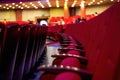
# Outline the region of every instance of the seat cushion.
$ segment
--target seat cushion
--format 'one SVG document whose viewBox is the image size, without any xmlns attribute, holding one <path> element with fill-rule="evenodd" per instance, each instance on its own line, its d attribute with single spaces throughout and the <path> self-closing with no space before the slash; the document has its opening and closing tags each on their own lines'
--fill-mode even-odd
<svg viewBox="0 0 120 80">
<path fill-rule="evenodd" d="M 78 73 L 70 72 L 63 72 L 59 74 L 58 74 L 55 79 L 56 80 L 82 80 L 80 76 L 81 75 L 76 74 Z"/>
</svg>

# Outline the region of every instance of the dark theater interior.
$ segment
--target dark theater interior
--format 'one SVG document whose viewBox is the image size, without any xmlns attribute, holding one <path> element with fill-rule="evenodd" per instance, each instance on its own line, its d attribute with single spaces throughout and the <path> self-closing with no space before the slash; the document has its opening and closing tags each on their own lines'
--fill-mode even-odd
<svg viewBox="0 0 120 80">
<path fill-rule="evenodd" d="M 0 80 L 120 80 L 120 0 L 0 0 Z"/>
</svg>

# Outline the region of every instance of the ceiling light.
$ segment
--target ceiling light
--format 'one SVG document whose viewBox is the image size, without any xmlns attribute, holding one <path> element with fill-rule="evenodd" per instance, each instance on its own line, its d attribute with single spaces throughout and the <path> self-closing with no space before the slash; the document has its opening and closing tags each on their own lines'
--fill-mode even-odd
<svg viewBox="0 0 120 80">
<path fill-rule="evenodd" d="M 38 7 L 35 7 L 35 9 L 38 9 Z"/>
<path fill-rule="evenodd" d="M 101 2 L 97 2 L 98 6 L 100 3 Z"/>
<path fill-rule="evenodd" d="M 19 3 L 22 4 L 22 2 Z"/>
<path fill-rule="evenodd" d="M 2 8 L 7 8 L 5 6 Z"/>
<path fill-rule="evenodd" d="M 90 2 L 90 4 L 93 4 L 93 2 Z"/>
<path fill-rule="evenodd" d="M 38 2 L 41 7 L 44 8 L 44 6 L 40 1 Z"/>
<path fill-rule="evenodd" d="M 8 4 L 4 4 L 7 6 L 8 6 Z"/>
<path fill-rule="evenodd" d="M 31 8 L 29 6 L 26 8 Z"/>
<path fill-rule="evenodd" d="M 21 6 L 18 6 L 18 8 L 21 8 Z"/>
<path fill-rule="evenodd" d="M 9 9 L 7 6 L 7 11 Z"/>
<path fill-rule="evenodd" d="M 12 5 L 15 5 L 15 3 L 12 3 Z"/>
<path fill-rule="evenodd" d="M 31 1 L 30 4 L 33 4 Z"/>
<path fill-rule="evenodd" d="M 49 1 L 50 0 L 47 0 L 47 3 L 50 8 L 51 6 L 51 5 Z"/>
<path fill-rule="evenodd" d="M 23 3 L 22 5 L 24 6 L 26 4 Z"/>
<path fill-rule="evenodd" d="M 95 0 L 92 0 L 92 2 L 95 2 Z"/>
<path fill-rule="evenodd" d="M 89 2 L 88 5 L 91 5 Z"/>
<path fill-rule="evenodd" d="M 103 3 L 103 1 L 100 1 L 100 3 Z"/>
<path fill-rule="evenodd" d="M 12 9 L 15 9 L 15 7 L 12 7 Z"/>
<path fill-rule="evenodd" d="M 24 9 L 22 6 L 21 9 Z"/>
<path fill-rule="evenodd" d="M 74 1 L 71 7 L 74 7 L 77 1 L 78 0 L 74 0 Z"/>
<path fill-rule="evenodd" d="M 13 6 L 10 5 L 9 7 L 11 8 Z"/>
<path fill-rule="evenodd" d="M 19 5 L 14 5 L 17 6 Z"/>
</svg>

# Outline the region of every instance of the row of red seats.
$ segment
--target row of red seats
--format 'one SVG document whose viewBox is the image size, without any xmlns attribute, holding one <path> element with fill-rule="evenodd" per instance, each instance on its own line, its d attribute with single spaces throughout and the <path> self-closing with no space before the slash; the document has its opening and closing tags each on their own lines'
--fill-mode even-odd
<svg viewBox="0 0 120 80">
<path fill-rule="evenodd" d="M 83 49 L 83 48 L 80 43 L 76 43 L 78 42 L 72 38 L 73 37 L 68 36 L 63 33 L 59 33 L 57 37 L 58 37 L 58 41 L 60 41 L 61 48 L 57 49 L 59 50 L 59 54 L 57 54 L 51 56 L 55 58 L 52 64 L 52 66 L 46 65 L 48 66 L 44 66 L 44 65 L 38 68 L 41 71 L 45 71 L 40 78 L 40 80 L 91 80 L 92 78 L 92 73 L 89 72 L 85 70 L 87 66 L 88 62 L 88 60 L 85 56 L 84 58 L 85 54 L 85 53 Z M 81 70 L 82 69 L 84 70 Z"/>
<path fill-rule="evenodd" d="M 31 71 L 31 69 L 35 67 L 35 65 L 41 57 L 43 51 L 45 47 L 45 44 L 44 46 L 46 39 L 47 31 L 47 27 L 42 26 L 38 25 L 29 24 L 23 23 L 20 24 L 16 22 L 6 22 L 5 24 L 1 22 L 0 23 L 0 80 L 21 80 L 25 78 L 27 74 Z"/>
<path fill-rule="evenodd" d="M 88 21 L 83 23 L 75 24 L 68 25 L 68 26 L 65 33 L 70 35 L 83 44 L 84 48 L 84 49 L 86 52 L 86 56 L 88 59 L 89 60 L 87 70 L 93 73 L 93 79 L 91 80 L 120 80 L 119 74 L 120 76 L 120 71 L 119 67 L 120 67 L 119 63 L 120 59 L 120 25 L 120 15 L 119 17 L 120 11 L 118 11 L 120 8 L 120 3 L 118 2 L 113 5 L 108 9 L 107 10 L 96 17 Z"/>
<path fill-rule="evenodd" d="M 116 3 L 104 12 L 96 17 L 97 18 L 90 19 L 92 20 L 86 22 L 77 24 L 71 24 L 66 26 L 68 26 L 65 31 L 65 35 L 63 35 L 59 36 L 60 40 L 61 46 L 65 47 L 60 49 L 59 50 L 60 55 L 53 55 L 53 57 L 56 57 L 55 61 L 53 61 L 53 65 L 55 66 L 48 66 L 50 65 L 39 67 L 39 70 L 45 71 L 46 73 L 46 74 L 42 76 L 43 80 L 86 80 L 120 80 L 120 67 L 119 63 L 120 59 L 120 39 L 119 35 L 120 31 L 120 15 L 119 17 L 120 11 L 118 11 L 120 8 L 120 2 Z M 79 45 L 80 48 L 84 46 L 84 50 L 82 50 L 78 48 L 76 48 L 77 44 L 75 44 L 74 40 L 69 37 L 69 38 L 64 36 L 69 35 L 70 35 L 76 39 L 77 41 L 82 43 L 82 45 Z M 82 62 L 85 65 L 81 66 L 81 62 L 76 57 L 78 57 L 79 56 L 84 56 L 82 57 L 86 62 Z M 85 54 L 84 55 L 80 55 L 81 52 Z M 79 68 L 83 68 L 81 69 L 79 71 Z M 87 60 L 88 61 L 88 65 L 87 63 Z M 72 67 L 71 66 L 74 66 L 74 68 Z M 80 52 L 78 52 L 79 50 L 80 50 Z M 69 65 L 71 65 L 70 66 L 66 66 Z M 92 73 L 92 74 L 90 73 L 91 71 Z"/>
<path fill-rule="evenodd" d="M 71 24 L 72 23 L 79 18 L 81 18 L 81 16 L 72 16 L 67 18 L 61 17 L 51 17 L 49 21 L 50 26 L 55 26 L 56 25 L 58 21 L 60 21 L 61 18 L 65 23 L 66 24 Z M 85 18 L 87 19 L 85 20 L 89 20 L 93 18 L 95 16 L 91 14 L 88 15 L 87 14 Z"/>
</svg>

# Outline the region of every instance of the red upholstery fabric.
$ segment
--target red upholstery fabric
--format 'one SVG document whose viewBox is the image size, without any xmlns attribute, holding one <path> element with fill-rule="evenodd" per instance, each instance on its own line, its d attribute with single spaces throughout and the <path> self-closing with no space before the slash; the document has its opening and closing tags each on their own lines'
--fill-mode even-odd
<svg viewBox="0 0 120 80">
<path fill-rule="evenodd" d="M 78 73 L 70 72 L 65 72 L 58 74 L 55 79 L 56 80 L 82 80 L 80 76 L 81 75 L 76 74 Z"/>
<path fill-rule="evenodd" d="M 71 44 L 77 44 L 76 41 L 71 41 Z"/>
<path fill-rule="evenodd" d="M 80 55 L 80 52 L 79 52 L 75 50 L 71 50 L 69 51 L 65 54 L 69 54 Z"/>
<path fill-rule="evenodd" d="M 65 48 L 77 48 L 74 46 L 68 46 Z"/>
<path fill-rule="evenodd" d="M 47 73 L 43 74 L 40 78 L 40 80 L 54 80 L 56 76 L 56 74 Z"/>
<path fill-rule="evenodd" d="M 120 32 L 120 15 L 119 17 L 120 11 L 120 3 L 116 3 L 104 12 L 89 21 L 83 23 L 75 24 L 68 25 L 68 26 L 65 33 L 73 36 L 77 41 L 81 42 L 85 49 L 87 58 L 89 59 L 88 68 L 89 71 L 93 72 L 93 80 L 119 80 L 119 72 L 116 70 L 119 70 L 120 65 L 118 65 L 119 61 L 120 51 L 120 40 L 119 36 Z M 118 77 L 118 79 L 115 78 Z"/>
<path fill-rule="evenodd" d="M 60 64 L 62 60 L 61 58 L 57 58 L 53 60 L 52 65 L 60 65 Z"/>
<path fill-rule="evenodd" d="M 61 61 L 61 65 L 74 67 L 80 68 L 80 62 L 77 58 L 69 57 L 67 58 L 66 58 Z"/>
</svg>

